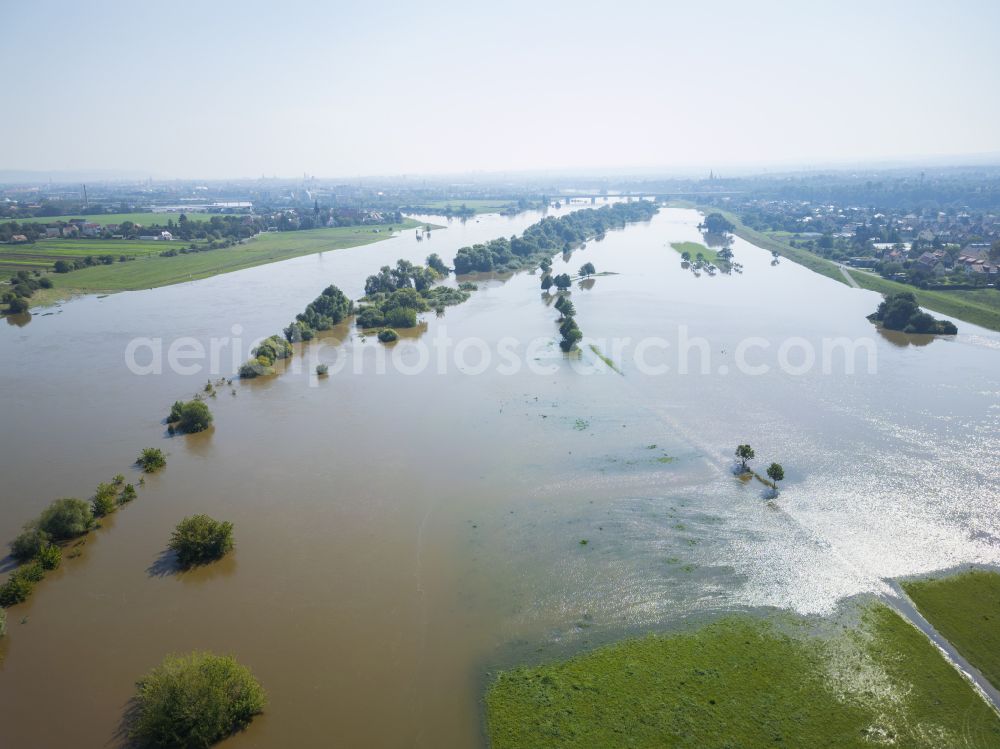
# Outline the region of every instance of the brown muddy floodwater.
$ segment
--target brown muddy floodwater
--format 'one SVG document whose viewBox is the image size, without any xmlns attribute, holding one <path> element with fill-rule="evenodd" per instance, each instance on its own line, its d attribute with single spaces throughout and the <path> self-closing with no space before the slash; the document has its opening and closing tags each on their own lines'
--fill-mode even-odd
<svg viewBox="0 0 1000 749">
<path fill-rule="evenodd" d="M 74 300 L 22 327 L 0 324 L 0 508 L 0 538 L 8 539 L 54 497 L 90 495 L 97 484 L 128 468 L 140 448 L 157 445 L 168 452 L 168 466 L 36 590 L 29 602 L 8 611 L 9 636 L 0 643 L 0 747 L 111 746 L 135 680 L 170 652 L 206 649 L 231 653 L 252 668 L 269 693 L 268 709 L 226 747 L 474 747 L 482 745 L 481 694 L 491 671 L 648 630 L 662 630 L 727 611 L 771 606 L 830 616 L 847 596 L 885 592 L 884 578 L 969 563 L 1000 563 L 1000 336 L 958 321 L 960 336 L 917 346 L 880 336 L 866 319 L 879 297 L 819 276 L 737 239 L 733 247 L 743 274 L 694 277 L 669 242 L 700 241 L 696 212 L 665 208 L 652 222 L 617 231 L 554 265 L 571 273 L 587 260 L 610 273 L 571 293 L 586 340 L 580 356 L 564 357 L 554 346 L 557 316 L 530 273 L 484 281 L 466 304 L 426 316 L 426 333 L 386 349 L 346 328 L 297 352 L 291 372 L 221 389 L 210 404 L 217 421 L 210 433 L 169 439 L 161 422 L 172 401 L 198 392 L 208 374 L 136 375 L 125 365 L 125 348 L 134 337 L 219 339 L 240 331 L 242 360 L 252 339 L 276 333 L 330 282 L 357 298 L 367 275 L 400 257 L 419 262 L 432 250 L 449 262 L 459 246 L 519 232 L 540 214 L 456 222 L 419 243 L 411 232 L 377 244 L 301 258 L 164 289 Z M 181 518 L 201 511 L 235 523 L 236 551 L 219 564 L 179 575 L 162 562 L 170 531 Z M 783 494 L 772 503 L 728 473 L 733 447 L 748 440 L 757 448 L 759 470 L 775 459 L 786 466 Z M 822 367 L 823 340 L 845 337 L 869 342 L 877 372 L 859 354 L 855 374 L 846 374 L 843 355 Z M 677 354 L 699 337 L 698 352 L 682 375 Z M 746 359 L 771 371 L 749 375 L 738 362 L 741 341 Z M 615 374 L 588 348 L 591 341 L 622 370 Z M 453 340 L 440 367 L 432 340 Z M 319 381 L 312 373 L 317 360 L 331 364 L 331 375 Z M 431 364 L 423 368 L 416 342 L 429 344 Z M 815 367 L 799 370 L 810 345 L 818 356 Z M 224 375 L 236 369 L 228 351 L 221 359 Z M 377 353 L 393 354 L 379 374 Z"/>
</svg>

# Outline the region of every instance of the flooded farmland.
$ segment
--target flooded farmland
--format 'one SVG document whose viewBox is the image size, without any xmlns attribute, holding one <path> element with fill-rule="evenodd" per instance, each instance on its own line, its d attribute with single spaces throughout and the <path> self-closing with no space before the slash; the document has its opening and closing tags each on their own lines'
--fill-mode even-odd
<svg viewBox="0 0 1000 749">
<path fill-rule="evenodd" d="M 376 244 L 306 257 L 162 289 L 75 300 L 37 314 L 27 326 L 0 325 L 0 470 L 4 475 L 0 537 L 9 539 L 56 496 L 89 496 L 98 483 L 127 470 L 141 447 L 158 446 L 168 453 L 167 470 L 148 478 L 138 500 L 110 518 L 28 601 L 9 612 L 9 634 L 0 644 L 0 727 L 9 746 L 112 745 L 136 679 L 169 653 L 200 649 L 232 653 L 258 676 L 270 696 L 266 712 L 225 746 L 473 747 L 483 743 L 480 700 L 489 672 L 503 666 L 733 611 L 770 607 L 829 617 L 851 596 L 883 593 L 886 578 L 999 559 L 1000 335 L 960 322 L 958 337 L 916 341 L 880 335 L 867 319 L 879 296 L 832 281 L 737 239 L 731 247 L 743 273 L 694 276 L 670 243 L 701 240 L 698 212 L 671 208 L 554 261 L 554 272 L 573 272 L 589 260 L 601 275 L 572 287 L 572 298 L 585 339 L 579 355 L 563 355 L 557 347 L 556 313 L 534 274 L 480 278 L 473 296 L 387 349 L 346 326 L 296 351 L 289 372 L 218 389 L 210 432 L 170 438 L 162 422 L 171 403 L 199 392 L 208 377 L 231 376 L 252 341 L 277 332 L 330 282 L 357 299 L 368 275 L 401 257 L 419 263 L 432 251 L 450 261 L 458 247 L 520 232 L 542 214 L 454 221 L 420 241 L 413 231 Z M 200 511 L 235 523 L 236 550 L 217 565 L 179 574 L 158 566 L 175 523 Z M 240 357 L 224 349 L 216 372 L 137 374 L 127 366 L 127 345 L 140 337 L 164 348 L 183 336 L 202 342 L 240 338 Z M 736 482 L 729 469 L 735 444 L 750 441 L 761 465 L 777 459 L 787 470 L 781 496 L 768 502 L 759 484 Z M 317 381 L 314 363 L 329 363 L 331 376 Z"/>
</svg>

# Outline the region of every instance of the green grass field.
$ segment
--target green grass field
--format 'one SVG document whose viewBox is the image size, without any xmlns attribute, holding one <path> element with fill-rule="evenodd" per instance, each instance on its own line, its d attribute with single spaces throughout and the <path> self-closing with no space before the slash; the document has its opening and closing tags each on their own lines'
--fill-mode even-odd
<svg viewBox="0 0 1000 749">
<path fill-rule="evenodd" d="M 927 579 L 903 583 L 903 588 L 926 619 L 974 666 L 995 686 L 1000 688 L 1000 573 L 982 571 L 974 571 L 938 579 Z"/>
<path fill-rule="evenodd" d="M 853 269 L 849 273 L 861 287 L 884 294 L 905 291 L 913 293 L 920 305 L 928 309 L 993 330 L 1000 331 L 1000 290 L 994 289 L 959 290 L 922 290 L 910 285 L 884 279 L 876 274 Z M 743 225 L 735 214 L 709 206 L 696 206 L 700 211 L 721 213 L 736 226 L 735 234 L 757 246 L 773 251 L 820 274 L 842 283 L 847 283 L 838 265 L 807 250 L 794 247 L 770 233 L 758 232 Z M 696 207 L 687 203 L 684 207 Z"/>
<path fill-rule="evenodd" d="M 151 225 L 156 224 L 165 225 L 171 220 L 177 223 L 181 212 L 154 213 L 150 212 L 139 213 L 102 214 L 98 215 L 69 215 L 63 216 L 14 219 L 20 223 L 44 223 L 67 222 L 71 219 L 83 219 L 89 223 L 95 223 L 104 226 L 110 224 L 120 224 L 127 221 L 143 225 Z M 224 215 L 192 212 L 184 214 L 192 221 L 207 221 L 214 215 Z"/>
<path fill-rule="evenodd" d="M 486 720 L 492 749 L 604 749 L 623 746 L 638 749 L 775 746 L 844 749 L 878 746 L 921 747 L 1000 747 L 1000 719 L 917 629 L 880 604 L 865 611 L 860 628 L 830 637 L 813 634 L 804 620 L 770 622 L 748 617 L 732 617 L 690 633 L 631 640 L 589 652 L 559 663 L 520 668 L 499 674 L 486 695 Z"/>
<path fill-rule="evenodd" d="M 700 252 L 706 261 L 713 264 L 718 264 L 718 259 L 716 251 L 700 243 L 694 242 L 673 242 L 670 246 L 679 253 L 689 252 L 692 259 L 696 259 Z"/>
<path fill-rule="evenodd" d="M 20 263 L 33 262 L 32 268 L 47 269 L 60 257 L 112 254 L 117 259 L 114 264 L 94 266 L 61 274 L 51 274 L 55 289 L 33 296 L 33 303 L 45 303 L 82 293 L 111 292 L 156 287 L 197 279 L 300 256 L 376 242 L 391 236 L 385 227 L 359 227 L 322 228 L 304 231 L 264 233 L 246 243 L 222 249 L 165 257 L 158 254 L 166 249 L 184 249 L 190 243 L 176 242 L 132 242 L 121 240 L 52 240 L 31 245 L 0 245 L 0 276 L 12 274 Z M 408 220 L 394 229 L 410 229 L 424 224 Z M 124 263 L 116 262 L 121 253 L 136 258 Z"/>
</svg>

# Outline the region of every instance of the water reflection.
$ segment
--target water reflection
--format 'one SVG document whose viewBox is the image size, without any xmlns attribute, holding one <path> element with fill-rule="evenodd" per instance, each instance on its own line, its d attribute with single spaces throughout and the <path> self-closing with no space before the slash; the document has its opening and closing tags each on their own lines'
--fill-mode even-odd
<svg viewBox="0 0 1000 749">
<path fill-rule="evenodd" d="M 927 346 L 935 340 L 936 336 L 928 334 L 915 334 L 892 330 L 887 329 L 880 325 L 876 325 L 876 330 L 881 337 L 896 347 L 902 348 L 906 348 L 910 346 L 919 347 Z"/>
<path fill-rule="evenodd" d="M 207 564 L 186 567 L 180 563 L 175 551 L 166 547 L 146 569 L 146 573 L 149 577 L 156 578 L 170 577 L 189 585 L 197 585 L 215 579 L 221 579 L 233 576 L 237 571 L 236 552 L 230 552 L 220 559 Z"/>
</svg>

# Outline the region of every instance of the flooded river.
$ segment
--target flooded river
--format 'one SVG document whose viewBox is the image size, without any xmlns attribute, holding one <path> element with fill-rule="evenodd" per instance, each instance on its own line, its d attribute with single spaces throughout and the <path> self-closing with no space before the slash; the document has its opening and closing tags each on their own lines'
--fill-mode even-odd
<svg viewBox="0 0 1000 749">
<path fill-rule="evenodd" d="M 231 653 L 253 669 L 270 696 L 266 712 L 226 747 L 474 747 L 482 743 L 480 695 L 492 669 L 729 611 L 772 606 L 827 616 L 848 596 L 884 591 L 883 579 L 971 562 L 1000 563 L 1000 335 L 958 321 L 960 336 L 928 342 L 880 336 L 865 318 L 879 300 L 737 240 L 732 249 L 744 272 L 710 277 L 683 268 L 671 242 L 701 241 L 695 211 L 665 209 L 650 222 L 611 233 L 554 265 L 572 274 L 588 260 L 603 274 L 571 292 L 585 344 L 578 358 L 555 349 L 557 315 L 533 274 L 483 280 L 468 302 L 427 319 L 421 338 L 400 340 L 380 374 L 377 355 L 387 350 L 346 328 L 296 353 L 295 372 L 218 389 L 211 432 L 169 439 L 161 422 L 172 402 L 200 391 L 208 374 L 134 374 L 126 364 L 126 346 L 137 339 L 241 339 L 242 358 L 250 341 L 277 332 L 330 282 L 359 298 L 367 275 L 401 257 L 419 263 L 432 251 L 449 262 L 459 246 L 521 232 L 539 213 L 456 221 L 420 242 L 412 231 L 376 244 L 301 258 L 173 287 L 74 300 L 22 327 L 0 323 L 0 498 L 0 538 L 9 539 L 56 496 L 90 496 L 97 483 L 125 471 L 141 447 L 160 446 L 169 464 L 37 589 L 30 601 L 8 612 L 8 637 L 0 642 L 0 745 L 14 747 L 115 746 L 119 721 L 138 677 L 171 652 L 205 649 Z M 174 524 L 199 511 L 235 523 L 236 551 L 218 564 L 182 575 L 163 568 L 162 555 Z M 733 448 L 744 441 L 756 447 L 758 471 L 776 459 L 787 471 L 781 496 L 768 502 L 759 483 L 741 484 L 729 472 Z M 331 375 L 319 382 L 312 373 L 316 360 L 331 364 Z M 221 375 L 236 371 L 228 348 L 221 357 Z M 611 370 L 588 346 L 591 342 L 622 371 Z M 834 345 L 839 338 L 853 343 L 851 356 Z"/>
</svg>

